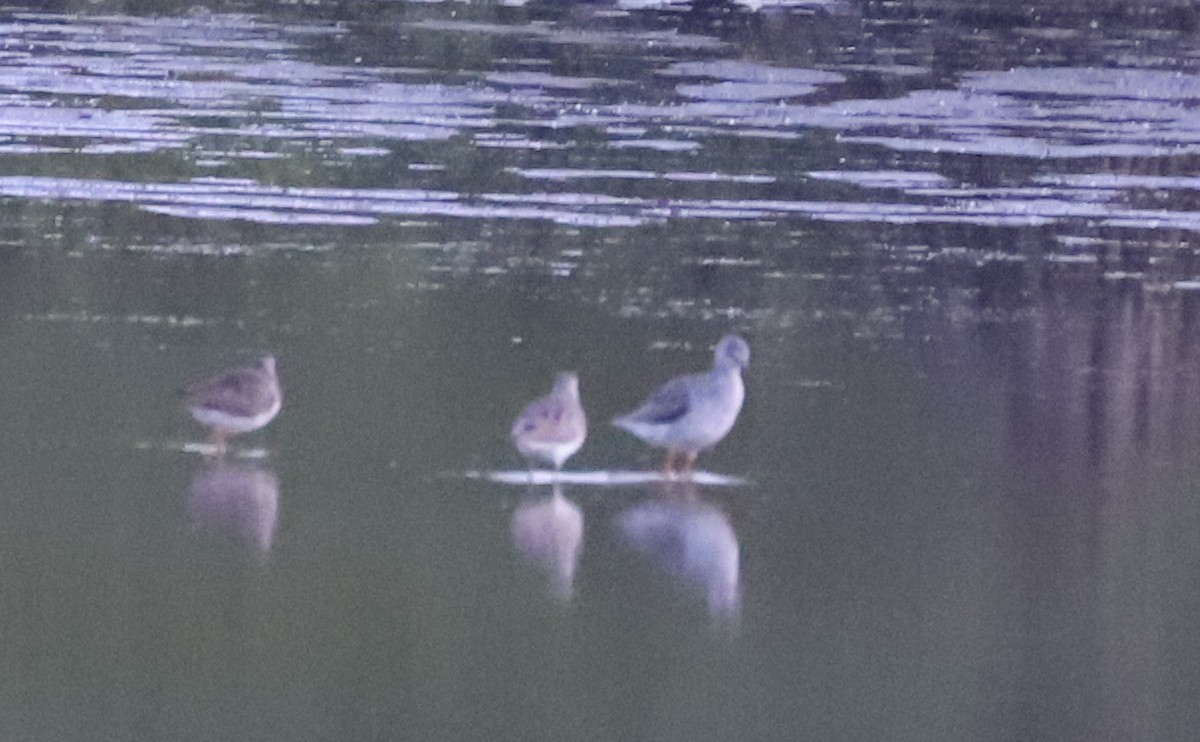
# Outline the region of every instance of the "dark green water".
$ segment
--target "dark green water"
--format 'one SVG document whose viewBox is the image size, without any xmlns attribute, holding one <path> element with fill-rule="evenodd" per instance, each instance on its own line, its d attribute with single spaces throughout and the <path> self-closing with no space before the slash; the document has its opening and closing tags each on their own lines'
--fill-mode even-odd
<svg viewBox="0 0 1200 742">
<path fill-rule="evenodd" d="M 1200 682 L 1200 388 L 1194 161 L 1200 149 L 1200 40 L 1190 7 L 1149 2 L 1100 13 L 1081 3 L 1026 8 L 935 3 L 826 3 L 752 11 L 740 6 L 390 4 L 224 7 L 154 17 L 120 4 L 87 6 L 83 15 L 4 8 L 0 82 L 0 648 L 0 736 L 9 740 L 731 740 L 1186 742 L 1200 733 L 1195 689 Z M 523 466 L 506 437 L 514 415 L 562 369 L 577 369 L 592 428 L 573 470 L 654 468 L 660 456 L 606 423 L 671 375 L 708 366 L 714 341 L 736 330 L 753 348 L 742 419 L 701 468 L 750 480 L 746 486 L 564 486 L 560 496 L 465 476 Z M 184 380 L 257 348 L 279 354 L 285 410 L 221 468 L 188 449 L 204 437 L 174 396 Z M 557 549 L 537 553 L 520 535 L 540 526 L 555 531 Z"/>
</svg>

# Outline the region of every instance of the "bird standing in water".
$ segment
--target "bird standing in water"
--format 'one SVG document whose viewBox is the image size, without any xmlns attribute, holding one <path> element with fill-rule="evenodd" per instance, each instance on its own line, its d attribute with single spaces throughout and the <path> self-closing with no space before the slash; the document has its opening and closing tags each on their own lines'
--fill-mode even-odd
<svg viewBox="0 0 1200 742">
<path fill-rule="evenodd" d="M 252 364 L 227 369 L 211 376 L 188 384 L 182 392 L 186 406 L 197 421 L 210 428 L 216 457 L 225 454 L 228 437 L 254 431 L 268 424 L 279 413 L 282 402 L 282 393 L 276 371 L 276 361 L 273 355 L 264 355 Z"/>
<path fill-rule="evenodd" d="M 511 430 L 511 438 L 516 448 L 529 462 L 532 470 L 532 463 L 535 458 L 552 464 L 558 472 L 566 460 L 580 449 L 585 441 L 587 430 L 586 418 L 579 394 L 579 382 L 577 374 L 564 372 L 557 375 L 551 393 L 529 404 L 516 419 Z"/>
<path fill-rule="evenodd" d="M 690 476 L 698 453 L 717 444 L 734 426 L 744 400 L 744 387 L 741 374 L 749 365 L 750 353 L 748 344 L 739 335 L 727 335 L 720 340 L 715 349 L 713 367 L 711 371 L 673 378 L 658 389 L 636 410 L 614 419 L 614 424 L 652 445 L 668 449 L 664 468 L 667 476 L 674 476 L 673 463 L 680 453 L 684 458 L 683 474 Z"/>
</svg>

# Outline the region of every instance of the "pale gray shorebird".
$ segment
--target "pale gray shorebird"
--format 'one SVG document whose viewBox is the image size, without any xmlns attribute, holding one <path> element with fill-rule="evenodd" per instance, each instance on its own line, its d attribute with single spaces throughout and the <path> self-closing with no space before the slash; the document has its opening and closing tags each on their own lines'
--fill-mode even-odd
<svg viewBox="0 0 1200 742">
<path fill-rule="evenodd" d="M 749 365 L 750 351 L 746 341 L 736 335 L 727 335 L 720 340 L 715 349 L 713 367 L 711 371 L 673 378 L 658 389 L 638 409 L 614 419 L 613 423 L 652 445 L 668 449 L 664 469 L 668 476 L 674 476 L 673 462 L 678 454 L 684 455 L 684 473 L 690 475 L 698 453 L 713 446 L 726 436 L 735 424 L 744 400 L 744 387 L 741 374 Z"/>
<path fill-rule="evenodd" d="M 558 373 L 551 391 L 548 395 L 529 404 L 516 419 L 511 430 L 511 439 L 517 449 L 529 463 L 532 471 L 532 461 L 536 459 L 552 464 L 556 471 L 560 470 L 564 462 L 581 448 L 586 438 L 586 417 L 580 400 L 578 376 L 574 373 Z"/>
<path fill-rule="evenodd" d="M 185 405 L 197 421 L 210 428 L 212 441 L 217 457 L 224 454 L 228 437 L 261 429 L 279 413 L 282 402 L 282 393 L 276 371 L 276 361 L 273 355 L 263 355 L 250 365 L 230 368 L 208 377 L 188 384 L 182 391 Z"/>
</svg>

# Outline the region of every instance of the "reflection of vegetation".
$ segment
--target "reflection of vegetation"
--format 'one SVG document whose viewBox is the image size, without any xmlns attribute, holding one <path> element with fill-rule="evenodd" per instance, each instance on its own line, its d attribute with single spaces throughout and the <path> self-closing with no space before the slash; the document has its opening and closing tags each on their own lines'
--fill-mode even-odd
<svg viewBox="0 0 1200 742">
<path fill-rule="evenodd" d="M 1131 0 L 1123 2 L 1097 2 L 1093 0 L 1042 0 L 1019 2 L 1008 0 L 919 0 L 910 5 L 924 15 L 938 14 L 962 20 L 982 21 L 987 28 L 1011 28 L 1021 26 L 1055 26 L 1064 21 L 1069 21 L 1073 25 L 1080 19 L 1094 22 L 1102 29 L 1128 30 L 1131 24 L 1146 27 L 1182 31 L 1196 28 L 1199 10 L 1192 0 Z"/>
<path fill-rule="evenodd" d="M 195 0 L 47 0 L 40 4 L 39 10 L 76 14 L 81 13 L 108 14 L 113 13 L 123 13 L 145 15 L 175 15 L 203 10 L 209 10 L 215 12 L 245 12 L 262 9 L 266 5 L 275 3 L 253 2 L 249 0 L 217 0 L 210 2 L 195 2 Z"/>
<path fill-rule="evenodd" d="M 281 0 L 173 0 L 48 0 L 41 4 L 39 9 L 53 12 L 106 14 L 119 13 L 160 16 L 207 12 L 216 13 L 254 13 L 295 12 L 298 7 L 312 11 L 338 11 L 355 15 L 365 15 L 381 4 L 372 0 L 304 0 L 297 2 Z"/>
</svg>

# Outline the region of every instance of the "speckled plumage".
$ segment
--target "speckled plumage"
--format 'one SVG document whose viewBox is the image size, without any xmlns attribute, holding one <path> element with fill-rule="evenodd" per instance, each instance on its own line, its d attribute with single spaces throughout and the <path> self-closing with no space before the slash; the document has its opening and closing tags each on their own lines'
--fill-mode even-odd
<svg viewBox="0 0 1200 742">
<path fill-rule="evenodd" d="M 537 459 L 552 464 L 557 469 L 584 444 L 587 432 L 586 417 L 580 400 L 578 377 L 573 373 L 560 373 L 556 377 L 552 390 L 548 395 L 529 404 L 516 419 L 511 430 L 511 439 L 521 455 L 530 460 Z"/>
</svg>

